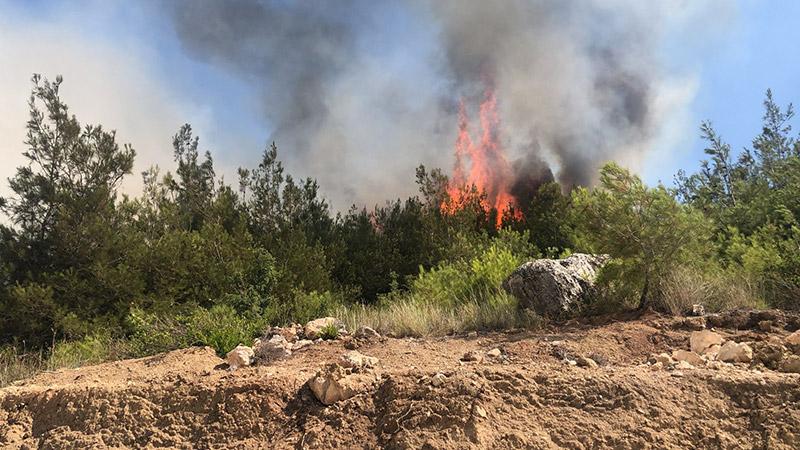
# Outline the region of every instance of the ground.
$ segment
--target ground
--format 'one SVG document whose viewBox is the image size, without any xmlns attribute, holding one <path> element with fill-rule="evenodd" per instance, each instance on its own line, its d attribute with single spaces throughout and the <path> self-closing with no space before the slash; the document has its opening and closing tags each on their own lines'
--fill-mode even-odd
<svg viewBox="0 0 800 450">
<path fill-rule="evenodd" d="M 272 365 L 259 365 L 230 371 L 210 348 L 189 348 L 151 357 L 47 373 L 0 390 L 0 447 L 15 448 L 397 448 L 449 449 L 464 448 L 643 448 L 800 448 L 800 375 L 767 369 L 756 359 L 754 363 L 674 370 L 655 370 L 646 363 L 652 354 L 689 348 L 689 334 L 699 321 L 649 315 L 639 318 L 613 317 L 549 326 L 542 330 L 475 334 L 432 339 L 386 338 L 359 343 L 343 340 L 318 343 Z M 372 381 L 356 396 L 327 407 L 320 403 L 305 384 L 317 370 L 356 346 L 361 353 L 379 358 L 379 366 L 366 374 Z M 734 313 L 707 322 L 727 339 L 757 343 L 778 342 L 800 326 L 797 317 L 774 311 Z M 501 357 L 484 357 L 482 361 L 460 361 L 472 349 L 483 353 L 499 348 Z M 600 362 L 599 366 L 583 367 L 569 363 L 584 356 Z"/>
</svg>

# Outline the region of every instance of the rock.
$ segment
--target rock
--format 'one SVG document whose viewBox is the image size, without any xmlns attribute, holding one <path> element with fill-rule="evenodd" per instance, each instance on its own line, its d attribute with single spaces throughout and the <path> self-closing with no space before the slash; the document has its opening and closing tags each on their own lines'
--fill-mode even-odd
<svg viewBox="0 0 800 450">
<path fill-rule="evenodd" d="M 446 382 L 447 378 L 444 374 L 440 373 L 436 373 L 436 374 L 432 376 L 430 380 L 430 384 L 435 387 L 438 387 L 442 385 Z"/>
<path fill-rule="evenodd" d="M 597 368 L 598 367 L 598 363 L 592 359 L 587 357 L 581 356 L 580 356 L 576 358 L 576 362 L 579 367 L 593 368 Z"/>
<path fill-rule="evenodd" d="M 753 346 L 754 360 L 755 360 L 761 363 L 766 367 L 773 370 L 777 370 L 784 356 L 786 349 L 781 343 L 777 342 L 762 341 L 754 343 Z"/>
<path fill-rule="evenodd" d="M 669 366 L 673 364 L 674 362 L 671 357 L 671 356 L 666 353 L 663 353 L 659 354 L 653 354 L 650 359 L 655 363 L 661 363 L 662 366 Z"/>
<path fill-rule="evenodd" d="M 467 352 L 462 356 L 460 360 L 466 362 L 481 362 L 483 359 L 483 355 L 480 351 L 476 350 L 472 350 Z"/>
<path fill-rule="evenodd" d="M 225 360 L 228 365 L 230 370 L 235 370 L 243 366 L 249 366 L 253 362 L 254 356 L 254 351 L 251 347 L 239 345 L 228 353 Z"/>
<path fill-rule="evenodd" d="M 270 327 L 264 334 L 261 340 L 267 340 L 277 335 L 282 336 L 286 341 L 291 343 L 296 341 L 298 338 L 298 336 L 302 330 L 302 326 L 298 324 L 293 324 L 286 327 Z"/>
<path fill-rule="evenodd" d="M 680 361 L 679 361 L 674 365 L 674 369 L 679 370 L 690 370 L 695 368 L 695 366 L 687 361 L 683 360 Z"/>
<path fill-rule="evenodd" d="M 313 340 L 320 338 L 320 332 L 325 328 L 331 325 L 335 325 L 339 329 L 340 333 L 346 331 L 344 323 L 333 317 L 324 317 L 310 321 L 305 325 L 304 330 L 305 337 L 308 339 Z"/>
<path fill-rule="evenodd" d="M 656 362 L 650 366 L 650 370 L 653 371 L 657 371 L 661 370 L 664 366 L 664 364 L 663 363 L 659 361 L 660 362 Z"/>
<path fill-rule="evenodd" d="M 791 355 L 783 361 L 779 369 L 783 372 L 794 373 L 800 373 L 800 356 L 795 355 Z"/>
<path fill-rule="evenodd" d="M 379 362 L 378 358 L 364 355 L 357 351 L 353 350 L 344 354 L 341 358 L 341 362 L 342 366 L 360 370 L 361 369 L 374 368 Z"/>
<path fill-rule="evenodd" d="M 705 366 L 705 360 L 701 356 L 694 352 L 693 352 L 680 349 L 673 351 L 672 356 L 673 359 L 680 362 L 683 361 L 688 363 L 694 366 Z"/>
<path fill-rule="evenodd" d="M 292 344 L 292 346 L 291 350 L 293 351 L 297 351 L 306 347 L 313 345 L 314 343 L 313 341 L 306 339 L 302 339 Z"/>
<path fill-rule="evenodd" d="M 786 344 L 794 346 L 800 346 L 800 330 L 798 330 L 787 336 L 785 340 Z"/>
<path fill-rule="evenodd" d="M 365 326 L 360 326 L 354 334 L 355 338 L 366 340 L 376 340 L 381 338 L 381 335 L 375 330 L 369 327 Z"/>
<path fill-rule="evenodd" d="M 494 358 L 498 358 L 502 356 L 502 352 L 499 348 L 496 348 L 489 350 L 486 354 L 487 357 Z"/>
<path fill-rule="evenodd" d="M 728 341 L 723 345 L 722 345 L 717 356 L 717 359 L 724 362 L 750 362 L 753 358 L 753 352 L 750 346 L 744 343 L 737 343 L 733 341 Z"/>
<path fill-rule="evenodd" d="M 367 390 L 375 378 L 366 374 L 354 374 L 350 373 L 345 369 L 337 365 L 332 365 L 317 372 L 307 383 L 312 392 L 319 401 L 326 405 L 330 405 L 337 402 L 348 399 L 360 392 Z"/>
<path fill-rule="evenodd" d="M 293 346 L 280 334 L 275 334 L 267 341 L 258 340 L 254 344 L 254 349 L 255 355 L 262 363 L 268 363 L 287 357 L 291 355 L 291 350 Z"/>
<path fill-rule="evenodd" d="M 764 332 L 768 332 L 772 331 L 773 327 L 773 322 L 770 320 L 761 320 L 763 321 L 759 321 L 757 326 L 759 330 Z"/>
<path fill-rule="evenodd" d="M 706 353 L 715 345 L 720 345 L 722 342 L 722 336 L 715 332 L 708 330 L 704 330 L 700 331 L 691 332 L 690 339 L 690 347 L 691 351 L 701 355 Z"/>
<path fill-rule="evenodd" d="M 598 270 L 608 261 L 609 257 L 604 255 L 574 254 L 567 258 L 558 260 L 552 259 L 540 259 L 527 262 L 516 269 L 503 283 L 504 289 L 519 300 L 520 307 L 532 310 L 543 317 L 556 317 L 577 309 L 592 298 L 594 291 L 594 283 Z"/>
<path fill-rule="evenodd" d="M 673 329 L 695 331 L 700 331 L 706 329 L 706 322 L 705 317 L 699 316 L 701 317 L 686 317 L 675 321 L 673 325 Z"/>
<path fill-rule="evenodd" d="M 691 310 L 691 314 L 694 316 L 704 316 L 705 314 L 705 309 L 703 305 L 701 304 L 693 304 Z"/>
<path fill-rule="evenodd" d="M 481 418 L 486 418 L 487 414 L 485 410 L 479 405 L 475 404 L 473 408 L 473 415 L 477 416 Z"/>
</svg>

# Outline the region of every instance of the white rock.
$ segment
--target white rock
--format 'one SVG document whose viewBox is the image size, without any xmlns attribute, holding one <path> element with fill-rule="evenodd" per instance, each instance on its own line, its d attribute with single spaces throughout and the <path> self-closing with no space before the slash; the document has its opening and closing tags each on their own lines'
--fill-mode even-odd
<svg viewBox="0 0 800 450">
<path fill-rule="evenodd" d="M 501 350 L 499 348 L 496 348 L 489 350 L 486 354 L 487 357 L 494 358 L 498 358 L 503 355 L 502 354 Z"/>
<path fill-rule="evenodd" d="M 341 334 L 345 329 L 344 323 L 333 317 L 325 317 L 309 321 L 304 328 L 304 332 L 307 339 L 313 340 L 320 337 L 320 332 L 325 328 L 331 325 L 335 325 L 339 330 Z"/>
<path fill-rule="evenodd" d="M 254 358 L 254 351 L 251 347 L 239 345 L 235 348 L 226 354 L 226 361 L 231 371 L 243 366 L 249 366 L 252 362 Z"/>
<path fill-rule="evenodd" d="M 672 358 L 677 361 L 684 361 L 694 366 L 701 366 L 705 365 L 705 360 L 701 356 L 694 352 L 679 349 L 672 352 Z"/>
<path fill-rule="evenodd" d="M 655 371 L 657 371 L 663 369 L 664 365 L 662 362 L 658 361 L 659 362 L 656 362 L 650 366 L 650 370 Z"/>
<path fill-rule="evenodd" d="M 678 361 L 674 366 L 674 369 L 681 370 L 690 370 L 695 368 L 696 367 L 687 361 L 683 360 L 680 360 L 682 361 Z"/>
<path fill-rule="evenodd" d="M 695 331 L 690 334 L 690 350 L 698 354 L 704 354 L 711 346 L 722 344 L 722 336 L 715 332 L 708 330 L 704 330 L 700 331 Z"/>
<path fill-rule="evenodd" d="M 693 304 L 692 307 L 692 315 L 697 316 L 701 316 L 705 315 L 705 309 L 703 305 L 701 304 Z"/>
<path fill-rule="evenodd" d="M 442 385 L 446 382 L 447 378 L 444 374 L 440 373 L 436 373 L 436 374 L 432 376 L 430 380 L 430 384 L 435 387 L 438 387 Z"/>
<path fill-rule="evenodd" d="M 753 352 L 750 346 L 744 343 L 737 343 L 733 341 L 728 341 L 723 345 L 722 345 L 717 356 L 717 359 L 724 362 L 750 362 L 753 357 Z"/>
<path fill-rule="evenodd" d="M 378 358 L 364 355 L 357 351 L 353 350 L 344 354 L 341 358 L 341 363 L 343 367 L 347 367 L 357 369 L 372 368 L 376 366 L 379 362 Z"/>
</svg>

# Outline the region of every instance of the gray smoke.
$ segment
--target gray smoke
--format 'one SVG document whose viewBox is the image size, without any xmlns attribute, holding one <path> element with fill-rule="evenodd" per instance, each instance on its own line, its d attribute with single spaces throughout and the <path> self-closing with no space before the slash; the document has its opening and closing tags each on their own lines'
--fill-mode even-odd
<svg viewBox="0 0 800 450">
<path fill-rule="evenodd" d="M 374 204 L 384 199 L 413 192 L 413 168 L 420 163 L 451 169 L 458 100 L 465 99 L 473 119 L 486 86 L 496 89 L 501 119 L 501 140 L 517 170 L 517 184 L 537 183 L 553 175 L 566 186 L 593 183 L 598 167 L 610 159 L 636 160 L 649 146 L 656 133 L 657 109 L 653 104 L 663 90 L 664 74 L 656 55 L 663 33 L 662 6 L 635 0 L 589 0 L 585 1 L 509 0 L 498 2 L 479 0 L 337 1 L 241 0 L 221 2 L 211 0 L 184 2 L 170 11 L 180 41 L 192 56 L 231 71 L 251 82 L 281 153 L 292 172 L 316 177 L 338 209 L 353 203 Z"/>
</svg>

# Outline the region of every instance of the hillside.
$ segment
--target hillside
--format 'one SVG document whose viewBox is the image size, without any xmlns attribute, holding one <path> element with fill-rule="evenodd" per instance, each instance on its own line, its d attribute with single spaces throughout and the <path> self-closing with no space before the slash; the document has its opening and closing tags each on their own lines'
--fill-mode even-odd
<svg viewBox="0 0 800 450">
<path fill-rule="evenodd" d="M 800 374 L 777 371 L 776 349 L 792 359 L 786 337 L 800 326 L 800 316 L 774 311 L 681 319 L 650 314 L 638 319 L 615 317 L 550 326 L 538 331 L 476 334 L 432 339 L 382 338 L 361 341 L 347 338 L 315 344 L 271 365 L 257 365 L 232 371 L 210 348 L 188 348 L 151 357 L 46 373 L 0 390 L 0 444 L 6 448 L 607 448 L 797 448 L 800 444 Z M 751 363 L 678 364 L 675 368 L 647 363 L 653 354 L 689 348 L 690 333 L 704 322 L 726 339 L 750 343 L 755 355 Z M 352 348 L 380 360 L 376 367 L 360 374 L 362 382 L 358 395 L 327 407 L 320 403 L 305 384 L 321 366 L 335 361 Z"/>
</svg>

